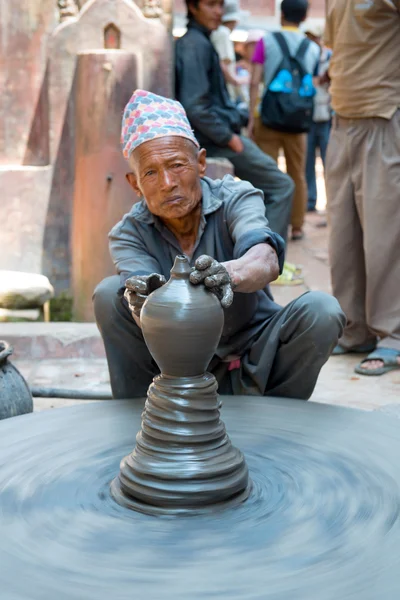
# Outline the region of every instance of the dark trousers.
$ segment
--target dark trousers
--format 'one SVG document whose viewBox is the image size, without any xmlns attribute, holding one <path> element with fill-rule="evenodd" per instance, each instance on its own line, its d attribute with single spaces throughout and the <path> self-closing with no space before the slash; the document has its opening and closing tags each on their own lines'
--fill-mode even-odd
<svg viewBox="0 0 400 600">
<path fill-rule="evenodd" d="M 308 134 L 307 145 L 306 177 L 308 192 L 308 210 L 315 210 L 317 198 L 316 171 L 315 167 L 316 159 L 316 150 L 319 148 L 322 161 L 325 169 L 325 161 L 331 126 L 331 121 L 324 122 L 313 122 L 310 130 Z"/>
<path fill-rule="evenodd" d="M 272 158 L 260 150 L 256 144 L 248 138 L 241 136 L 244 147 L 243 152 L 237 153 L 226 147 L 206 146 L 207 154 L 210 158 L 226 158 L 231 162 L 234 168 L 235 175 L 241 179 L 249 182 L 264 193 L 264 198 L 267 218 L 271 229 L 287 241 L 287 232 L 291 213 L 294 184 L 291 178 L 280 170 Z"/>
<path fill-rule="evenodd" d="M 211 361 L 209 369 L 217 379 L 221 394 L 262 395 L 308 399 L 313 392 L 320 370 L 329 357 L 343 330 L 345 318 L 335 298 L 322 292 L 308 292 L 290 303 L 272 316 L 263 326 L 262 330 L 254 339 L 248 351 L 241 356 L 240 368 L 229 371 L 229 365 L 216 357 Z M 96 321 L 104 342 L 110 374 L 110 380 L 114 399 L 144 397 L 153 378 L 159 371 L 147 348 L 141 330 L 134 321 L 127 306 L 116 293 L 120 285 L 118 275 L 104 279 L 97 287 L 94 294 L 94 306 Z"/>
</svg>

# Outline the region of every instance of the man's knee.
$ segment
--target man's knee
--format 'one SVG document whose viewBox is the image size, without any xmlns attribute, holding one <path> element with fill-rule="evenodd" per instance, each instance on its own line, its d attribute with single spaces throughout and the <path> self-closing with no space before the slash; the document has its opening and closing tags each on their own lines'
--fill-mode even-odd
<svg viewBox="0 0 400 600">
<path fill-rule="evenodd" d="M 120 285 L 119 276 L 112 276 L 104 279 L 96 286 L 93 296 L 93 303 L 96 322 L 100 325 L 104 325 L 110 321 L 112 316 L 116 311 L 117 303 L 121 302 L 118 296 L 118 292 Z"/>
<path fill-rule="evenodd" d="M 302 314 L 301 325 L 303 330 L 312 330 L 314 336 L 319 334 L 321 341 L 331 341 L 339 338 L 342 334 L 346 321 L 345 316 L 336 298 L 326 293 L 318 291 L 311 291 L 297 299 Z"/>
</svg>

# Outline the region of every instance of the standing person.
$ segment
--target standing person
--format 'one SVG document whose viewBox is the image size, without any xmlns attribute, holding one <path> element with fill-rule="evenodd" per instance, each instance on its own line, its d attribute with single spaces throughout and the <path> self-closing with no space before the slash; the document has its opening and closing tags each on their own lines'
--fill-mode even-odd
<svg viewBox="0 0 400 600">
<path fill-rule="evenodd" d="M 235 104 L 240 96 L 240 86 L 249 82 L 248 77 L 239 77 L 236 72 L 236 58 L 234 46 L 230 36 L 240 20 L 240 8 L 239 3 L 235 0 L 227 0 L 224 4 L 224 12 L 222 18 L 222 24 L 216 30 L 211 33 L 211 40 L 217 52 L 220 59 L 220 65 L 223 72 L 230 98 Z"/>
<path fill-rule="evenodd" d="M 299 26 L 306 18 L 308 9 L 308 0 L 283 0 L 281 7 L 281 22 L 282 28 L 280 32 L 267 33 L 257 44 L 253 58 L 253 68 L 250 92 L 250 115 L 249 132 L 263 151 L 267 153 L 277 161 L 280 149 L 284 151 L 288 173 L 295 182 L 295 190 L 291 217 L 292 239 L 297 240 L 303 238 L 303 226 L 307 203 L 307 192 L 305 176 L 306 148 L 306 133 L 311 126 L 313 105 L 312 97 L 315 92 L 312 83 L 312 76 L 316 73 L 320 52 L 318 45 L 311 41 L 300 31 Z M 258 98 L 260 82 L 264 82 L 264 95 L 261 103 L 260 117 L 254 119 Z"/>
<path fill-rule="evenodd" d="M 271 228 L 286 239 L 288 223 L 294 186 L 292 180 L 278 169 L 275 161 L 261 151 L 253 141 L 241 135 L 241 130 L 247 123 L 247 119 L 229 98 L 218 56 L 210 40 L 211 32 L 218 28 L 223 12 L 223 0 L 187 0 L 188 12 L 188 29 L 186 34 L 176 42 L 176 97 L 184 107 L 199 143 L 205 148 L 209 157 L 225 157 L 232 163 L 236 176 L 251 183 L 263 192 L 267 216 Z"/>
<path fill-rule="evenodd" d="M 331 227 L 330 240 L 330 260 L 333 291 L 343 308 L 348 320 L 344 333 L 334 353 L 366 352 L 375 348 L 355 369 L 358 374 L 379 375 L 400 367 L 400 85 L 400 0 L 378 0 L 362 3 L 357 0 L 327 0 L 326 43 L 333 51 L 330 68 L 332 105 L 335 113 L 327 155 L 326 165 L 328 212 Z"/>
<path fill-rule="evenodd" d="M 332 113 L 331 102 L 329 90 L 329 83 L 324 78 L 328 70 L 332 52 L 324 44 L 322 40 L 323 31 L 323 27 L 319 25 L 309 25 L 305 30 L 307 37 L 319 45 L 321 49 L 320 58 L 315 86 L 316 92 L 314 99 L 314 108 L 312 125 L 308 134 L 307 145 L 306 175 L 308 194 L 308 203 L 307 208 L 308 212 L 312 212 L 316 211 L 317 194 L 316 175 L 316 150 L 319 149 L 322 162 L 325 170 L 325 161 L 331 125 Z"/>
</svg>

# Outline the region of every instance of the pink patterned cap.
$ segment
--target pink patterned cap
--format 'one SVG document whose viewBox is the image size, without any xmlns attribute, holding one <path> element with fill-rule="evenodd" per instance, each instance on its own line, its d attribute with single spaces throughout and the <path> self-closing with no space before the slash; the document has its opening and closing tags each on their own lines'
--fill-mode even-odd
<svg viewBox="0 0 400 600">
<path fill-rule="evenodd" d="M 128 159 L 134 150 L 140 145 L 155 138 L 167 136 L 179 136 L 190 140 L 199 148 L 199 144 L 194 135 L 182 105 L 176 101 L 159 96 L 151 92 L 143 90 L 136 90 L 125 108 L 122 123 L 121 141 L 124 157 Z"/>
</svg>

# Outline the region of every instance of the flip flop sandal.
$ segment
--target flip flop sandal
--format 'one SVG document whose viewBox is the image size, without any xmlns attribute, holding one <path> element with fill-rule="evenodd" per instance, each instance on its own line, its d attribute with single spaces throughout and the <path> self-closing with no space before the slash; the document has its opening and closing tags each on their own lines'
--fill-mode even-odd
<svg viewBox="0 0 400 600">
<path fill-rule="evenodd" d="M 400 369 L 400 365 L 396 359 L 400 356 L 400 352 L 394 349 L 381 347 L 376 349 L 375 351 L 371 353 L 354 368 L 355 372 L 359 374 L 370 376 L 379 376 L 396 369 Z M 379 360 L 383 362 L 383 366 L 372 369 L 368 369 L 362 368 L 362 365 L 371 360 Z"/>
<path fill-rule="evenodd" d="M 284 270 L 280 276 L 274 281 L 269 285 L 276 286 L 291 286 L 300 285 L 304 284 L 304 279 L 301 275 L 297 275 L 296 272 L 292 272 Z"/>
<path fill-rule="evenodd" d="M 291 263 L 285 261 L 284 263 L 283 272 L 287 271 L 295 274 L 296 275 L 301 275 L 302 271 L 302 265 L 298 265 Z"/>
<path fill-rule="evenodd" d="M 369 353 L 375 350 L 377 344 L 371 344 L 364 344 L 366 345 L 354 346 L 353 348 L 347 349 L 343 347 L 339 344 L 333 349 L 332 354 L 333 355 L 357 354 Z"/>
</svg>

